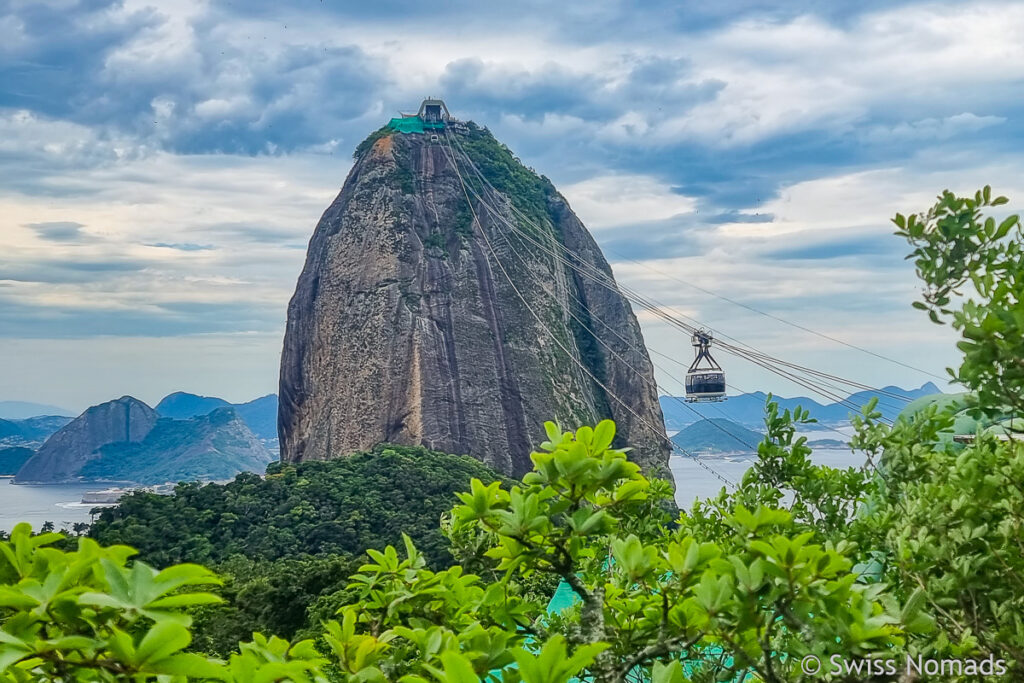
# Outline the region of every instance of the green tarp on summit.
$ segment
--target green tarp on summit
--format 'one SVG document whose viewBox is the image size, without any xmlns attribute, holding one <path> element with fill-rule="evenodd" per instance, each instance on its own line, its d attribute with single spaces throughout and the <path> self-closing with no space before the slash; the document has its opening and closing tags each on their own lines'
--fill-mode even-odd
<svg viewBox="0 0 1024 683">
<path fill-rule="evenodd" d="M 423 133 L 427 130 L 443 130 L 445 126 L 443 122 L 425 122 L 416 116 L 393 118 L 388 122 L 388 127 L 393 130 L 400 133 Z"/>
</svg>

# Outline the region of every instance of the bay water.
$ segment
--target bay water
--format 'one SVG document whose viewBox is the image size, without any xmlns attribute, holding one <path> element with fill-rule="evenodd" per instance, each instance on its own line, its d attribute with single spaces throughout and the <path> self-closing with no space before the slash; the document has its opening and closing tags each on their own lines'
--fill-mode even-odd
<svg viewBox="0 0 1024 683">
<path fill-rule="evenodd" d="M 53 522 L 56 529 L 69 528 L 76 522 L 91 522 L 90 511 L 98 506 L 80 503 L 84 492 L 104 488 L 102 484 L 86 483 L 43 485 L 15 485 L 10 477 L 0 478 L 0 530 L 10 531 L 16 523 L 23 521 L 31 523 L 36 530 L 46 521 Z M 754 454 L 724 456 L 702 456 L 699 463 L 689 457 L 673 456 L 670 460 L 670 467 L 675 479 L 677 503 L 684 509 L 688 509 L 696 499 L 714 496 L 725 484 L 708 469 L 737 484 L 756 458 Z M 817 449 L 811 459 L 817 464 L 825 464 L 835 467 L 862 466 L 864 457 L 847 449 Z"/>
</svg>

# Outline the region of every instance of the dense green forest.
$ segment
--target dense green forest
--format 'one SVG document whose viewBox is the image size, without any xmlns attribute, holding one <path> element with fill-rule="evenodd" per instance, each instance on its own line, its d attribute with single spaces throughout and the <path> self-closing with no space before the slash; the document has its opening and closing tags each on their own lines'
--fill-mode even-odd
<svg viewBox="0 0 1024 683">
<path fill-rule="evenodd" d="M 928 212 L 894 218 L 925 288 L 915 307 L 961 333 L 962 365 L 950 373 L 966 391 L 967 412 L 1007 425 L 1000 434 L 980 430 L 969 444 L 942 438 L 957 416 L 935 404 L 889 425 L 870 403 L 856 420 L 852 446 L 870 456 L 865 468 L 838 469 L 815 465 L 801 427 L 811 420 L 805 410 L 781 410 L 770 398 L 757 460 L 742 481 L 671 519 L 671 485 L 645 477 L 614 443 L 615 425 L 608 421 L 570 431 L 548 422 L 531 471 L 516 483 L 476 475 L 470 460 L 388 447 L 336 463 L 312 463 L 275 470 L 263 481 L 244 477 L 225 487 L 184 487 L 174 503 L 136 496 L 106 518 L 70 548 L 59 534 L 34 534 L 22 524 L 0 546 L 0 680 L 175 681 L 179 680 L 446 683 L 690 682 L 721 681 L 1017 681 L 1024 675 L 1024 444 L 1007 416 L 1024 414 L 1024 230 L 1017 215 L 996 220 L 986 214 L 1007 201 L 986 188 L 970 198 L 944 193 Z M 440 482 L 432 529 L 421 514 L 430 476 Z M 549 593 L 538 589 L 537 576 L 559 582 L 560 611 L 548 614 Z M 233 648 L 226 635 L 238 624 L 262 629 Z M 334 515 L 345 522 L 345 534 L 313 534 Z M 388 498 L 393 467 L 407 468 L 400 493 Z M 193 564 L 150 567 L 201 556 L 224 574 Z M 438 536 L 431 534 L 460 486 Z M 365 559 L 355 559 L 359 543 L 368 543 Z"/>
<path fill-rule="evenodd" d="M 187 561 L 212 567 L 226 580 L 219 592 L 227 602 L 198 612 L 195 630 L 196 642 L 209 652 L 226 654 L 255 631 L 268 630 L 288 638 L 317 622 L 306 613 L 346 587 L 349 577 L 365 559 L 365 550 L 402 542 L 402 533 L 415 540 L 431 567 L 445 568 L 453 562 L 440 526 L 441 517 L 457 501 L 456 493 L 466 488 L 474 477 L 491 483 L 501 476 L 475 459 L 412 447 L 384 445 L 338 460 L 291 465 L 271 464 L 265 478 L 245 472 L 226 485 L 181 483 L 170 497 L 137 491 L 125 497 L 117 507 L 104 509 L 88 533 L 103 545 L 129 545 L 139 550 L 139 558 L 158 569 Z"/>
<path fill-rule="evenodd" d="M 295 465 L 270 464 L 265 477 L 244 473 L 228 484 L 180 483 L 172 497 L 136 492 L 124 497 L 118 506 L 102 511 L 88 534 L 104 545 L 123 544 L 137 548 L 148 563 L 161 568 L 180 562 L 216 564 L 236 555 L 269 561 L 306 555 L 359 555 L 369 548 L 382 548 L 401 541 L 402 532 L 415 539 L 431 566 L 446 567 L 452 560 L 438 525 L 442 514 L 450 509 L 457 492 L 464 489 L 473 477 L 492 482 L 500 476 L 482 463 L 467 456 L 457 456 L 415 447 L 382 445 L 371 450 L 328 462 L 306 462 Z"/>
</svg>

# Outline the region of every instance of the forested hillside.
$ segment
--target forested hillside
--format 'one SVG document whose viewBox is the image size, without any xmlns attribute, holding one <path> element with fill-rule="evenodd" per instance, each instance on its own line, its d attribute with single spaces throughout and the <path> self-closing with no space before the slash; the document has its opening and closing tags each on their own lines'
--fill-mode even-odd
<svg viewBox="0 0 1024 683">
<path fill-rule="evenodd" d="M 101 512 L 89 535 L 104 544 L 123 543 L 136 547 L 147 562 L 159 567 L 181 562 L 218 563 L 236 554 L 263 561 L 312 554 L 357 554 L 401 541 L 401 532 L 414 537 L 434 566 L 444 566 L 451 560 L 438 527 L 440 517 L 474 476 L 490 482 L 498 477 L 492 470 L 472 458 L 441 453 L 422 448 L 384 445 L 334 461 L 304 463 L 293 465 L 270 464 L 265 477 L 244 472 L 227 485 L 180 483 L 172 497 L 139 492 L 124 497 L 119 505 Z"/>
<path fill-rule="evenodd" d="M 172 497 L 139 492 L 124 497 L 118 506 L 104 510 L 88 533 L 104 545 L 123 544 L 137 548 L 143 561 L 158 568 L 189 561 L 214 567 L 227 581 L 220 591 L 227 604 L 199 610 L 195 629 L 197 641 L 209 652 L 227 653 L 255 630 L 268 630 L 289 637 L 331 615 L 331 595 L 344 589 L 350 576 L 366 559 L 364 551 L 402 542 L 403 533 L 414 540 L 433 568 L 447 567 L 453 561 L 440 528 L 441 516 L 457 502 L 456 492 L 465 490 L 473 478 L 494 482 L 500 475 L 471 457 L 446 454 L 421 448 L 384 445 L 337 460 L 289 465 L 271 464 L 265 478 L 245 472 L 228 484 L 180 484 Z M 320 601 L 327 601 L 316 619 L 308 613 Z"/>
</svg>

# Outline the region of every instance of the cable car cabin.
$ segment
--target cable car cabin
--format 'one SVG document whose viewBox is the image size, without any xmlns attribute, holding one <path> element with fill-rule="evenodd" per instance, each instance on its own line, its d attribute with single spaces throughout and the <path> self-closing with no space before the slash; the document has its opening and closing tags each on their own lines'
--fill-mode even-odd
<svg viewBox="0 0 1024 683">
<path fill-rule="evenodd" d="M 699 330 L 692 336 L 692 344 L 695 350 L 695 359 L 685 376 L 686 402 L 714 402 L 726 400 L 726 392 L 725 373 L 710 354 L 710 347 L 713 340 L 711 334 L 703 330 Z"/>
<path fill-rule="evenodd" d="M 726 399 L 725 391 L 726 389 L 724 371 L 712 371 L 710 372 L 688 372 L 685 379 L 686 389 L 686 401 L 691 402 L 699 402 L 722 401 Z"/>
</svg>

